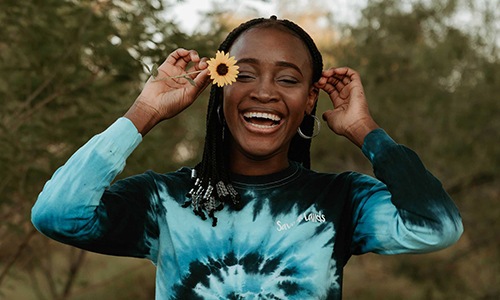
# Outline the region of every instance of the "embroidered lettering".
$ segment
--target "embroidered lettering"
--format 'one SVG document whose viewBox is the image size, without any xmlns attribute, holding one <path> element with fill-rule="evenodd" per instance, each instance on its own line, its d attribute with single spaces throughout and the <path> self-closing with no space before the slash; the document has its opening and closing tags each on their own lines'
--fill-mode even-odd
<svg viewBox="0 0 500 300">
<path fill-rule="evenodd" d="M 292 228 L 294 226 L 295 222 L 290 224 L 288 223 L 283 223 L 280 221 L 278 221 L 276 222 L 277 226 L 277 230 L 279 231 L 288 230 Z"/>
<path fill-rule="evenodd" d="M 285 223 L 280 221 L 276 221 L 277 229 L 277 231 L 285 231 L 290 229 L 296 225 L 296 224 L 300 224 L 302 222 L 316 222 L 321 223 L 326 222 L 326 218 L 324 214 L 322 212 L 314 213 L 310 213 L 306 212 L 301 214 L 299 214 L 295 222 L 289 223 Z"/>
<path fill-rule="evenodd" d="M 308 213 L 310 214 L 305 213 L 303 214 L 303 218 L 305 221 L 314 222 L 318 222 L 322 223 L 326 221 L 325 215 L 321 213 Z"/>
</svg>

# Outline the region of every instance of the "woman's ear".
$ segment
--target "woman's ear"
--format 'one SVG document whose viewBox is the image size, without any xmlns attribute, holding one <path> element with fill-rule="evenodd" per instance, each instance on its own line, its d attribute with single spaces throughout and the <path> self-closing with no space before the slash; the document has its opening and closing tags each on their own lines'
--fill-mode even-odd
<svg viewBox="0 0 500 300">
<path fill-rule="evenodd" d="M 310 115 L 315 105 L 318 98 L 319 93 L 319 89 L 313 86 L 312 85 L 309 91 L 306 107 L 306 113 Z"/>
</svg>

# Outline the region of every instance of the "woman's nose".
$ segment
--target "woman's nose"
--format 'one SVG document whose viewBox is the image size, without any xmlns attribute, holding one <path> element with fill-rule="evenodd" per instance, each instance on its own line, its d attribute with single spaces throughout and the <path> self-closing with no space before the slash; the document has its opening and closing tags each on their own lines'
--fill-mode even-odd
<svg viewBox="0 0 500 300">
<path fill-rule="evenodd" d="M 262 78 L 255 87 L 252 93 L 252 97 L 257 100 L 261 102 L 265 102 L 274 101 L 278 99 L 278 93 L 273 79 L 270 79 Z"/>
</svg>

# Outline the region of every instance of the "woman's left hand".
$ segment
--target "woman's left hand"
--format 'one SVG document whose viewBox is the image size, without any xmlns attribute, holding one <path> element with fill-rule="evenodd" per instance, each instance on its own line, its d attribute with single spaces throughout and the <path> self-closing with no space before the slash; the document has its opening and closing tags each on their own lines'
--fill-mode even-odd
<svg viewBox="0 0 500 300">
<path fill-rule="evenodd" d="M 369 111 L 360 76 L 356 71 L 346 67 L 340 68 L 333 68 L 323 71 L 322 76 L 319 81 L 314 86 L 323 90 L 329 95 L 334 108 L 323 113 L 323 118 L 327 123 L 330 129 L 339 135 L 345 136 L 359 147 L 361 147 L 366 136 L 369 132 L 379 127 L 372 118 Z"/>
</svg>

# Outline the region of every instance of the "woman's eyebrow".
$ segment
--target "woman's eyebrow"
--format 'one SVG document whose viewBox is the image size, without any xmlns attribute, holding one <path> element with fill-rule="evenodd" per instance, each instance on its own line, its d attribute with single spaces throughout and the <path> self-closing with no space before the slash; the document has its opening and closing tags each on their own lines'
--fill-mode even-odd
<svg viewBox="0 0 500 300">
<path fill-rule="evenodd" d="M 290 62 L 286 61 L 279 61 L 275 63 L 276 66 L 290 68 L 294 69 L 302 75 L 303 75 L 299 67 L 296 65 Z M 259 62 L 259 60 L 254 58 L 242 58 L 237 60 L 237 63 L 242 64 L 240 63 L 254 64 L 258 64 Z"/>
<path fill-rule="evenodd" d="M 237 64 L 245 63 L 250 64 L 257 64 L 260 62 L 257 59 L 253 58 L 242 58 L 237 60 Z"/>
<path fill-rule="evenodd" d="M 299 67 L 296 65 L 292 63 L 285 61 L 280 61 L 276 62 L 276 65 L 282 67 L 290 68 L 294 69 L 302 75 L 303 75 Z"/>
</svg>

